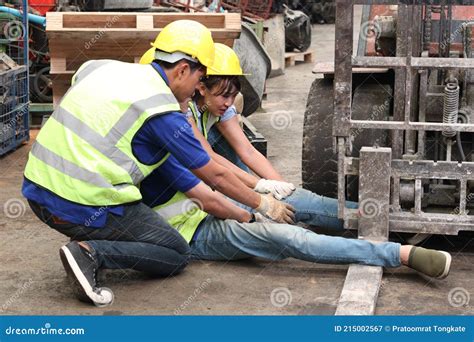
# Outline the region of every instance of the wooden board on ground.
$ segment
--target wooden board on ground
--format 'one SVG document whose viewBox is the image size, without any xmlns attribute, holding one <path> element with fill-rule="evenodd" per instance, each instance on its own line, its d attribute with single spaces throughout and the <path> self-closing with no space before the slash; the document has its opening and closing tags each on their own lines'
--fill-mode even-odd
<svg viewBox="0 0 474 342">
<path fill-rule="evenodd" d="M 383 271 L 382 267 L 375 266 L 351 265 L 348 271 L 345 282 L 338 304 L 338 306 L 335 315 L 373 315 L 375 311 L 375 307 L 382 279 Z"/>
<path fill-rule="evenodd" d="M 298 60 L 299 61 L 305 63 L 314 63 L 314 53 L 310 51 L 307 51 L 303 52 L 289 52 L 285 53 L 285 67 L 287 67 L 294 66 Z"/>
<path fill-rule="evenodd" d="M 240 36 L 241 28 L 241 15 L 237 13 L 177 13 L 125 12 L 90 12 L 86 13 L 72 12 L 48 12 L 46 30 L 49 42 L 49 47 L 51 59 L 51 77 L 53 81 L 53 91 L 54 103 L 57 104 L 69 87 L 71 77 L 83 62 L 93 59 L 113 59 L 128 62 L 136 62 L 144 52 L 150 48 L 150 44 L 167 24 L 175 20 L 186 19 L 194 20 L 205 24 L 211 31 L 214 41 L 233 46 L 233 41 Z"/>
</svg>

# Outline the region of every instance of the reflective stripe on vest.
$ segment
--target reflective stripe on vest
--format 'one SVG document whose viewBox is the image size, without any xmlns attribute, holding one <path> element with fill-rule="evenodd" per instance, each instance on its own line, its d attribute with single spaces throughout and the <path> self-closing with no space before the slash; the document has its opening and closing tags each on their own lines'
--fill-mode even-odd
<svg viewBox="0 0 474 342">
<path fill-rule="evenodd" d="M 208 214 L 202 210 L 195 202 L 190 199 L 189 200 L 184 193 L 178 192 L 167 202 L 154 208 L 154 210 L 179 232 L 188 243 L 190 242 L 200 223 L 206 218 Z"/>
<path fill-rule="evenodd" d="M 221 118 L 210 114 L 207 110 L 203 113 L 201 113 L 200 119 L 198 115 L 198 110 L 197 106 L 194 101 L 192 101 L 188 103 L 189 107 L 190 108 L 197 126 L 198 128 L 204 136 L 207 141 L 208 137 L 208 133 L 214 124 L 219 123 Z"/>
<path fill-rule="evenodd" d="M 150 165 L 143 164 L 133 155 L 131 142 L 135 134 L 147 120 L 156 115 L 181 110 L 175 98 L 160 76 L 150 66 L 112 61 L 92 61 L 78 71 L 75 82 L 38 135 L 37 140 L 32 149 L 25 171 L 26 178 L 62 197 L 71 201 L 86 205 L 113 205 L 134 202 L 142 198 L 136 185 L 155 169 L 168 157 L 169 153 L 157 163 Z M 127 85 L 122 85 L 123 75 L 127 75 Z"/>
<path fill-rule="evenodd" d="M 93 60 L 91 61 L 85 62 L 77 71 L 73 76 L 73 77 L 71 81 L 71 85 L 75 84 L 79 81 L 83 79 L 91 73 L 102 66 L 111 62 L 113 62 L 113 60 Z"/>
</svg>

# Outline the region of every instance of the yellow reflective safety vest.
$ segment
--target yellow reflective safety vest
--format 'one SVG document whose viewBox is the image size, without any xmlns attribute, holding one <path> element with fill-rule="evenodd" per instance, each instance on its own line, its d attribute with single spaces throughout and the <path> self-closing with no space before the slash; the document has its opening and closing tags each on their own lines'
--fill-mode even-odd
<svg viewBox="0 0 474 342">
<path fill-rule="evenodd" d="M 158 213 L 171 225 L 178 230 L 188 243 L 190 242 L 200 223 L 209 215 L 201 209 L 201 207 L 190 199 L 182 192 L 177 192 L 169 201 L 153 208 Z M 194 119 L 198 124 L 200 131 L 202 126 L 207 128 L 202 130 L 202 132 L 206 139 L 208 130 L 212 127 L 212 125 L 219 121 L 217 117 L 210 115 L 207 111 L 201 115 L 201 121 L 197 113 L 197 108 L 194 102 L 189 102 L 189 108 L 191 109 Z"/>
<path fill-rule="evenodd" d="M 180 110 L 179 104 L 166 83 L 151 66 L 107 60 L 99 60 L 86 62 L 73 77 L 73 84 L 39 134 L 31 150 L 25 170 L 25 178 L 63 198 L 78 204 L 94 206 L 119 205 L 138 201 L 142 198 L 137 185 L 169 156 L 168 154 L 156 164 L 146 165 L 140 162 L 132 152 L 131 142 L 134 136 L 147 120 L 157 115 Z"/>
<path fill-rule="evenodd" d="M 188 105 L 192 113 L 194 119 L 198 128 L 207 140 L 208 138 L 208 133 L 214 124 L 218 123 L 219 122 L 221 118 L 213 115 L 208 111 L 207 110 L 199 116 L 197 111 L 199 111 L 195 102 L 191 100 L 188 104 Z"/>
<path fill-rule="evenodd" d="M 154 207 L 154 210 L 179 232 L 188 243 L 190 242 L 200 223 L 207 217 L 208 213 L 202 210 L 200 204 L 195 202 L 190 199 L 182 192 L 177 192 L 169 201 L 161 205 Z"/>
</svg>

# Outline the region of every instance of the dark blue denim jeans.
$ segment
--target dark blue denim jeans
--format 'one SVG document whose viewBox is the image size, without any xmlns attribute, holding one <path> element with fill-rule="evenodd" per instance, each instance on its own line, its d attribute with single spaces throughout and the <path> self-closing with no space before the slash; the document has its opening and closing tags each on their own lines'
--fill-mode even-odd
<svg viewBox="0 0 474 342">
<path fill-rule="evenodd" d="M 187 265 L 189 259 L 190 247 L 181 235 L 154 211 L 142 203 L 124 206 L 124 216 L 119 216 L 109 213 L 105 226 L 101 228 L 93 228 L 69 223 L 59 220 L 43 207 L 34 202 L 29 201 L 31 208 L 40 219 L 52 228 L 76 241 L 85 241 L 93 250 L 93 255 L 97 258 L 100 269 L 132 269 L 145 272 L 154 276 L 167 276 L 178 273 Z"/>
</svg>

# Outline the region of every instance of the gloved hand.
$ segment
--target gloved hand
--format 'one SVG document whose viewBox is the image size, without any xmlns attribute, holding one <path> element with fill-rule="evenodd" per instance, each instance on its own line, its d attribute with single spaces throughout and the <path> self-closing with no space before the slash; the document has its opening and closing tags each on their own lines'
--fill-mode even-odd
<svg viewBox="0 0 474 342">
<path fill-rule="evenodd" d="M 275 199 L 272 195 L 268 194 L 269 195 L 260 195 L 261 199 L 259 206 L 255 209 L 256 211 L 278 223 L 285 223 L 294 224 L 294 213 L 295 209 L 290 205 L 279 201 Z"/>
<path fill-rule="evenodd" d="M 277 200 L 281 200 L 292 194 L 295 189 L 296 189 L 294 185 L 290 183 L 279 181 L 274 180 L 260 179 L 257 183 L 254 189 L 256 192 L 263 193 L 271 193 Z"/>
<path fill-rule="evenodd" d="M 255 222 L 262 223 L 273 223 L 274 221 L 257 212 L 257 213 L 254 214 L 255 220 Z"/>
</svg>

